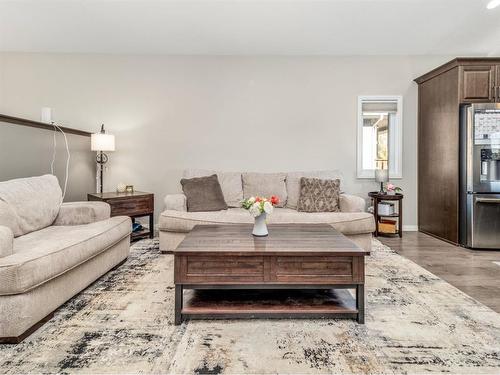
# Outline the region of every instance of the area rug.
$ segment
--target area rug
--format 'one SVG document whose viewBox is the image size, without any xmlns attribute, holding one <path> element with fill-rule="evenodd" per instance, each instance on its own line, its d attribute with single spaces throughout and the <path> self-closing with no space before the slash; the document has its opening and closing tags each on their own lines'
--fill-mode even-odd
<svg viewBox="0 0 500 375">
<path fill-rule="evenodd" d="M 500 373 L 500 315 L 460 291 L 444 281 L 374 240 L 372 256 L 367 258 L 366 301 L 366 325 L 360 325 L 351 320 L 247 320 L 186 322 L 179 326 L 173 326 L 173 256 L 159 253 L 157 240 L 144 240 L 132 246 L 130 257 L 124 265 L 106 275 L 60 308 L 49 322 L 19 345 L 0 345 L 0 373 L 151 373 L 240 374 L 301 373 L 388 374 L 441 372 L 466 374 L 481 373 Z"/>
</svg>

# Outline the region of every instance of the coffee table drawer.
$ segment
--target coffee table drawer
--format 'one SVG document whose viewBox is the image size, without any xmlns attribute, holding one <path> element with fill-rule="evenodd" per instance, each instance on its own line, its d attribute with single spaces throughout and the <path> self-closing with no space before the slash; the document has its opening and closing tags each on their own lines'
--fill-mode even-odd
<svg viewBox="0 0 500 375">
<path fill-rule="evenodd" d="M 300 257 L 286 256 L 286 257 L 276 257 L 276 281 L 281 282 L 317 282 L 324 283 L 347 282 L 354 281 L 355 275 L 352 257 Z"/>
<path fill-rule="evenodd" d="M 180 258 L 180 271 L 179 275 L 185 283 L 227 282 L 252 281 L 264 281 L 264 260 L 262 256 L 247 256 L 243 257 L 231 256 L 184 256 Z"/>
<path fill-rule="evenodd" d="M 219 256 L 184 255 L 175 257 L 175 283 L 216 284 L 239 283 L 243 284 L 260 283 L 303 283 L 308 284 L 312 283 L 325 284 L 364 282 L 364 257 L 292 256 Z"/>
</svg>

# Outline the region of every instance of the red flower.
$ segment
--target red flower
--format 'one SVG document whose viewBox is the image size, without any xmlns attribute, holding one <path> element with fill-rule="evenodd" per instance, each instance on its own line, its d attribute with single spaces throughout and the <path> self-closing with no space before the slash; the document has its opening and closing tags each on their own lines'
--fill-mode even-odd
<svg viewBox="0 0 500 375">
<path fill-rule="evenodd" d="M 279 204 L 279 200 L 280 201 L 278 196 L 273 195 L 270 200 L 272 205 L 276 205 Z"/>
<path fill-rule="evenodd" d="M 256 197 L 255 200 L 255 202 L 258 202 L 256 203 L 261 202 L 262 199 L 260 197 Z"/>
</svg>

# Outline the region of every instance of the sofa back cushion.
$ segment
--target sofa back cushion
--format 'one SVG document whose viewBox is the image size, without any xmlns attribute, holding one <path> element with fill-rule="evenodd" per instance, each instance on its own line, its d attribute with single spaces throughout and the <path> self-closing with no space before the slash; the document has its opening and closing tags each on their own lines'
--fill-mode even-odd
<svg viewBox="0 0 500 375">
<path fill-rule="evenodd" d="M 225 201 L 228 207 L 240 207 L 243 199 L 243 194 L 241 173 L 237 172 L 223 172 L 210 170 L 198 169 L 189 169 L 184 171 L 183 177 L 188 179 L 198 177 L 211 176 L 209 175 L 217 174 L 218 180 L 220 184 Z"/>
<path fill-rule="evenodd" d="M 337 179 L 342 180 L 342 173 L 338 170 L 326 170 L 324 171 L 295 172 L 288 172 L 286 180 L 286 185 L 288 196 L 286 207 L 293 209 L 297 209 L 298 202 L 300 194 L 300 180 L 302 177 L 309 178 L 316 178 L 326 180 L 332 180 Z"/>
<path fill-rule="evenodd" d="M 226 203 L 216 174 L 210 175 L 212 176 L 198 177 L 187 179 L 181 179 L 182 188 L 187 200 L 187 208 L 188 212 L 218 211 L 227 209 L 228 208 Z"/>
<path fill-rule="evenodd" d="M 277 207 L 284 207 L 287 200 L 287 192 L 285 183 L 286 177 L 286 173 L 242 173 L 243 189 L 243 195 L 245 199 L 252 197 L 259 196 L 268 198 L 274 195 L 279 197 L 280 201 Z"/>
<path fill-rule="evenodd" d="M 16 179 L 4 182 L 0 182 L 0 224 L 9 227 L 16 237 L 50 226 L 54 221 L 57 216 L 62 200 L 62 192 L 56 177 L 52 175 L 44 175 L 42 176 Z"/>
</svg>

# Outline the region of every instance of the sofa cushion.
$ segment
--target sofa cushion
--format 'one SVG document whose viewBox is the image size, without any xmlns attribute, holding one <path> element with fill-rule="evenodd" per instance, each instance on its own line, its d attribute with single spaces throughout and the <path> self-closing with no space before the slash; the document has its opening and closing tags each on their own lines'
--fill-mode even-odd
<svg viewBox="0 0 500 375">
<path fill-rule="evenodd" d="M 309 223 L 322 223 L 330 224 L 336 229 L 342 233 L 347 234 L 355 234 L 370 233 L 374 231 L 375 227 L 373 215 L 365 212 L 353 212 L 349 213 L 337 212 L 307 213 L 285 208 L 276 208 L 272 215 L 268 215 L 268 223 L 272 224 Z M 166 210 L 160 215 L 159 224 L 160 230 L 174 232 L 179 232 L 188 233 L 195 225 L 202 224 L 226 224 L 245 223 L 252 224 L 254 221 L 253 217 L 245 210 L 241 208 L 232 208 L 227 210 L 208 212 L 186 212 L 170 210 Z"/>
<path fill-rule="evenodd" d="M 0 259 L 0 295 L 24 293 L 66 272 L 100 253 L 130 234 L 131 228 L 130 217 L 118 216 L 106 220 L 85 225 L 67 226 L 51 226 L 14 239 L 13 254 Z"/>
<path fill-rule="evenodd" d="M 0 225 L 8 226 L 13 232 L 16 237 L 38 230 L 45 228 L 53 223 L 59 211 L 60 206 L 62 202 L 62 193 L 57 178 L 52 175 L 44 175 L 42 176 L 16 179 L 4 182 L 0 182 L 0 205 Z"/>
<path fill-rule="evenodd" d="M 340 187 L 340 179 L 330 180 L 326 180 L 314 178 L 306 178 L 304 177 L 300 179 L 301 187 L 297 210 L 301 212 L 336 212 L 340 211 L 339 205 Z"/>
<path fill-rule="evenodd" d="M 185 195 L 187 199 L 187 209 L 189 212 L 212 211 L 225 210 L 227 208 L 221 188 L 216 174 L 204 177 L 199 177 L 188 179 L 181 179 L 181 184 Z"/>
<path fill-rule="evenodd" d="M 198 169 L 188 169 L 184 171 L 183 178 L 191 178 L 198 177 L 209 176 L 213 174 L 217 174 L 218 179 L 221 186 L 222 191 L 226 204 L 230 207 L 240 207 L 243 199 L 243 193 L 242 184 L 241 173 L 237 172 L 223 172 L 210 170 Z"/>
<path fill-rule="evenodd" d="M 286 179 L 286 187 L 288 196 L 286 204 L 287 208 L 297 209 L 297 206 L 300 194 L 300 179 L 303 177 L 309 178 L 330 179 L 338 179 L 342 181 L 342 173 L 337 170 L 328 170 L 324 171 L 320 171 L 298 172 L 288 172 Z"/>
<path fill-rule="evenodd" d="M 242 173 L 243 189 L 243 196 L 245 200 L 251 197 L 259 196 L 269 198 L 274 195 L 279 197 L 280 201 L 277 207 L 284 207 L 287 200 L 287 194 L 285 182 L 286 177 L 285 173 Z"/>
<path fill-rule="evenodd" d="M 52 225 L 64 226 L 71 225 L 81 225 L 104 220 L 110 218 L 111 207 L 108 203 L 99 201 L 83 201 L 81 202 L 67 202 L 62 204 L 57 217 Z"/>
</svg>

